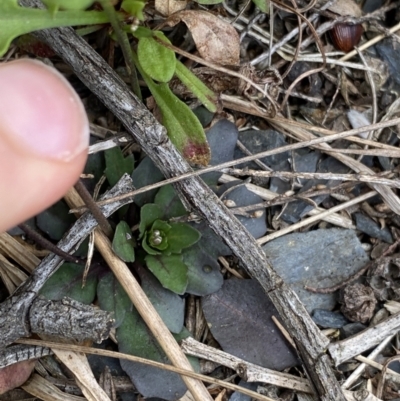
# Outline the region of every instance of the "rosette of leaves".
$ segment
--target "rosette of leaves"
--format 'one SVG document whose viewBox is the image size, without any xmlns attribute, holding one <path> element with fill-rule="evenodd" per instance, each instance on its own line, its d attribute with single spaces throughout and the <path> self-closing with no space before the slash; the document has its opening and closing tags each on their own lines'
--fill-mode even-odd
<svg viewBox="0 0 400 401">
<path fill-rule="evenodd" d="M 188 266 L 183 262 L 182 253 L 183 250 L 190 247 L 199 241 L 201 234 L 195 229 L 189 225 L 184 223 L 169 222 L 162 220 L 164 214 L 162 208 L 157 204 L 146 204 L 141 209 L 141 217 L 139 229 L 142 248 L 147 254 L 144 259 L 148 268 L 158 279 L 164 287 L 178 294 L 183 294 L 186 290 L 188 282 Z"/>
</svg>

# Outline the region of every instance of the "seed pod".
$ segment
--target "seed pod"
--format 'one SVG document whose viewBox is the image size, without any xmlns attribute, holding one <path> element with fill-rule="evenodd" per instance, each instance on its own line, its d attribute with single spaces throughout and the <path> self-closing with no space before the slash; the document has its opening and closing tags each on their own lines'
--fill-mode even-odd
<svg viewBox="0 0 400 401">
<path fill-rule="evenodd" d="M 361 24 L 357 24 L 353 25 L 345 23 L 336 24 L 330 32 L 331 34 L 332 41 L 336 49 L 340 50 L 346 53 L 350 51 L 356 46 L 357 46 L 361 38 L 363 32 L 363 28 Z"/>
</svg>

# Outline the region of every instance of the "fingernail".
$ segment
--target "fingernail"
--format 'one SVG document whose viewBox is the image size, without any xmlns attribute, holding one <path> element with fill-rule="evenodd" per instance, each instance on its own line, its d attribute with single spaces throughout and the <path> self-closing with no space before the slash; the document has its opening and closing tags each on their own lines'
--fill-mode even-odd
<svg viewBox="0 0 400 401">
<path fill-rule="evenodd" d="M 38 157 L 63 161 L 69 161 L 86 149 L 89 143 L 89 123 L 82 102 L 72 87 L 64 77 L 54 69 L 40 62 L 32 60 L 19 60 L 0 65 L 0 138 L 6 138 L 18 152 L 27 152 Z"/>
</svg>

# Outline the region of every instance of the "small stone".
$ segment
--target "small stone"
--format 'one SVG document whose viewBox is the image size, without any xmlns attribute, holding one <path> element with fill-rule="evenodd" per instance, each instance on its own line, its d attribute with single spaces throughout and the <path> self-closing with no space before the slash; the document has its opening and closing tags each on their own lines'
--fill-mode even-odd
<svg viewBox="0 0 400 401">
<path fill-rule="evenodd" d="M 315 323 L 323 328 L 341 328 L 349 322 L 341 313 L 333 312 L 321 309 L 315 309 L 312 315 L 312 318 Z"/>
<path fill-rule="evenodd" d="M 380 323 L 389 317 L 390 314 L 389 313 L 387 309 L 383 308 L 382 308 L 376 312 L 372 318 L 370 322 L 370 326 L 374 326 Z"/>
<path fill-rule="evenodd" d="M 252 397 L 248 395 L 235 391 L 231 396 L 228 401 L 251 401 Z M 255 382 L 249 382 L 249 383 L 243 380 L 241 380 L 238 385 L 245 388 L 256 392 L 257 388 L 261 383 Z"/>
<path fill-rule="evenodd" d="M 382 229 L 380 227 L 375 221 L 361 213 L 355 213 L 354 216 L 356 221 L 356 225 L 357 229 L 363 232 L 373 238 L 376 238 L 388 243 L 393 243 L 393 239 L 391 234 L 388 228 L 386 227 Z"/>
<path fill-rule="evenodd" d="M 252 363 L 271 369 L 280 371 L 298 364 L 296 353 L 287 342 L 271 318 L 277 314 L 277 310 L 267 296 L 259 283 L 255 280 L 231 278 L 225 281 L 220 290 L 202 298 L 202 305 L 205 318 L 214 337 L 219 343 L 224 351 Z"/>
<path fill-rule="evenodd" d="M 161 181 L 164 177 L 160 170 L 158 169 L 150 158 L 146 156 L 139 164 L 134 170 L 131 176 L 133 183 L 136 189 Z M 145 204 L 153 202 L 155 196 L 159 189 L 158 188 L 151 190 L 144 192 L 146 193 L 139 194 L 134 197 L 134 203 L 141 207 Z"/>
<path fill-rule="evenodd" d="M 243 185 L 239 185 L 235 188 L 227 191 L 226 196 L 222 197 L 223 202 L 231 201 L 235 203 L 237 207 L 241 207 L 259 203 L 263 202 L 263 199 L 259 196 L 246 188 L 247 187 Z M 267 230 L 266 217 L 266 213 L 265 209 L 259 209 L 257 214 L 253 217 L 249 217 L 238 215 L 236 216 L 238 219 L 245 227 L 256 239 L 261 237 L 265 234 Z M 250 210 L 249 215 L 253 214 Z"/>
<path fill-rule="evenodd" d="M 238 137 L 238 130 L 236 126 L 231 122 L 225 119 L 219 121 L 214 125 L 210 129 L 206 134 L 207 138 L 211 151 L 211 156 L 210 165 L 215 165 L 229 161 L 231 161 L 233 158 L 235 148 Z"/>
<path fill-rule="evenodd" d="M 293 233 L 274 240 L 263 246 L 264 251 L 279 275 L 290 285 L 297 294 L 310 314 L 315 309 L 331 310 L 337 305 L 337 293 L 329 294 L 313 293 L 303 288 L 307 286 L 321 288 L 333 286 L 341 282 L 356 272 L 367 263 L 369 259 L 356 235 L 355 230 L 335 229 L 320 229 L 303 233 Z"/>
<path fill-rule="evenodd" d="M 276 131 L 272 130 L 249 130 L 240 132 L 238 138 L 249 151 L 253 154 L 274 149 L 280 147 L 287 145 L 287 143 L 283 135 Z M 271 156 L 261 158 L 259 160 L 270 167 L 273 167 L 289 158 L 289 152 L 282 152 Z M 258 165 L 253 162 L 248 162 L 236 166 L 239 168 L 247 167 L 253 169 L 259 169 Z M 235 148 L 234 159 L 238 159 L 246 156 L 240 149 Z"/>
<path fill-rule="evenodd" d="M 347 338 L 357 334 L 367 328 L 365 325 L 359 322 L 355 322 L 347 324 L 340 328 L 341 339 Z"/>
<path fill-rule="evenodd" d="M 397 87 L 400 85 L 400 47 L 399 43 L 391 38 L 386 38 L 378 43 L 374 46 L 382 62 L 387 64 L 390 73 L 389 83 L 390 81 L 394 82 Z"/>
</svg>

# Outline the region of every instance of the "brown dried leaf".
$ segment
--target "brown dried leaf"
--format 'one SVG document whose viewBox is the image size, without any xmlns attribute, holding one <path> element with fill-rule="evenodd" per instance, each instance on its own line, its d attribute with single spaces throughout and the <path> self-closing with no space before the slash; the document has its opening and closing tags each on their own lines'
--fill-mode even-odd
<svg viewBox="0 0 400 401">
<path fill-rule="evenodd" d="M 0 370 L 0 394 L 4 394 L 4 393 L 13 389 L 20 386 L 27 381 L 33 370 L 35 365 L 36 360 L 28 360 L 26 361 L 19 362 L 1 369 Z"/>
<path fill-rule="evenodd" d="M 349 16 L 357 18 L 361 17 L 362 13 L 362 12 L 359 6 L 352 0 L 337 0 L 327 9 L 339 15 L 344 16 Z"/>
<path fill-rule="evenodd" d="M 239 35 L 233 26 L 214 15 L 206 11 L 192 10 L 185 10 L 172 15 L 166 22 L 169 26 L 173 26 L 182 21 L 186 24 L 192 35 L 193 39 L 200 54 L 205 59 L 218 64 L 227 65 L 239 65 L 240 48 Z"/>
<path fill-rule="evenodd" d="M 175 13 L 185 9 L 188 1 L 186 0 L 155 0 L 155 7 L 156 11 L 157 11 L 164 16 L 169 16 Z"/>
</svg>

